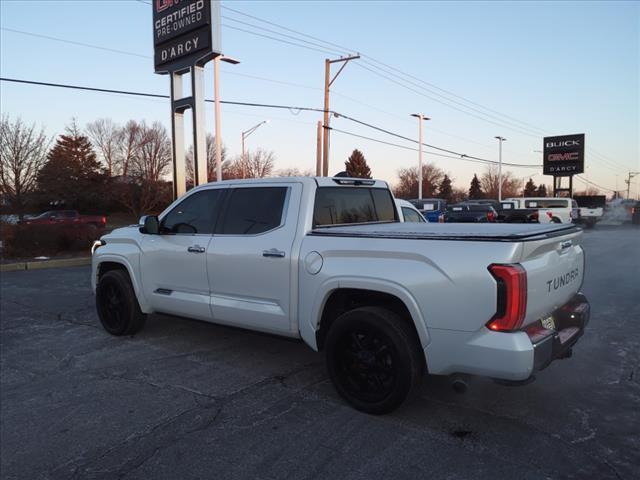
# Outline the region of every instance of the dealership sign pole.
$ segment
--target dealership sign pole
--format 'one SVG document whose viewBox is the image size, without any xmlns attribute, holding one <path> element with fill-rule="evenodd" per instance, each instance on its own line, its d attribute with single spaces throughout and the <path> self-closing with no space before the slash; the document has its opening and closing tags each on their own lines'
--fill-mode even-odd
<svg viewBox="0 0 640 480">
<path fill-rule="evenodd" d="M 572 196 L 573 179 L 573 175 L 584 172 L 584 162 L 585 134 L 574 134 L 568 135 L 549 137 L 544 137 L 543 160 L 543 174 L 548 175 L 553 175 L 554 179 L 554 196 L 563 192 L 568 192 L 569 196 Z M 562 177 L 569 177 L 569 188 L 562 188 Z"/>
<path fill-rule="evenodd" d="M 204 114 L 204 65 L 221 54 L 220 41 L 220 2 L 207 0 L 152 0 L 154 41 L 154 58 L 155 74 L 170 74 L 172 133 L 173 172 L 174 199 L 186 192 L 184 122 L 184 112 L 190 108 L 192 115 L 194 166 L 194 185 L 207 184 L 208 174 Z M 191 95 L 184 96 L 182 75 L 191 73 Z"/>
</svg>

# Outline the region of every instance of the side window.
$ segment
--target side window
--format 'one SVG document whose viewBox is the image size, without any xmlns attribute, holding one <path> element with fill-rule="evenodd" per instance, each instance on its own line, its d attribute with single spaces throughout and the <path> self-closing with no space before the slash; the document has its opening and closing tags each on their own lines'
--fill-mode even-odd
<svg viewBox="0 0 640 480">
<path fill-rule="evenodd" d="M 402 207 L 402 210 L 405 222 L 413 222 L 418 223 L 425 222 L 425 219 L 419 214 L 415 211 L 411 209 L 406 207 Z"/>
<path fill-rule="evenodd" d="M 170 211 L 163 219 L 161 225 L 161 233 L 166 234 L 212 234 L 214 226 L 215 216 L 218 210 L 221 197 L 224 190 L 218 189 L 210 189 L 201 191 L 193 194 L 186 198 Z"/>
<path fill-rule="evenodd" d="M 218 232 L 222 234 L 243 235 L 252 235 L 266 232 L 280 226 L 287 191 L 287 187 L 250 187 L 233 189 L 226 204 L 224 217 L 221 227 Z"/>
</svg>

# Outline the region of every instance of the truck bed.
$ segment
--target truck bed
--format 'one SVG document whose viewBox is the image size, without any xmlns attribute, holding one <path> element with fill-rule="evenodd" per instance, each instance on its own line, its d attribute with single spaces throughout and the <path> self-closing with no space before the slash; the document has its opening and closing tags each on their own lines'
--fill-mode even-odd
<svg viewBox="0 0 640 480">
<path fill-rule="evenodd" d="M 317 228 L 311 231 L 310 235 L 322 236 L 409 239 L 473 241 L 491 241 L 514 242 L 532 241 L 559 236 L 578 231 L 579 228 L 571 224 L 518 224 L 444 223 L 440 224 L 428 223 L 376 223 L 374 224 L 365 224 Z"/>
</svg>

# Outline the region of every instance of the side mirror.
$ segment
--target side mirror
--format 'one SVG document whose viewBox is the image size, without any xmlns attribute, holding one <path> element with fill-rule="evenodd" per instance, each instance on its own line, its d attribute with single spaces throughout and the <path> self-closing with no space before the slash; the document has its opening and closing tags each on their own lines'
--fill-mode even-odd
<svg viewBox="0 0 640 480">
<path fill-rule="evenodd" d="M 140 227 L 139 229 L 141 233 L 148 234 L 159 234 L 159 225 L 158 216 L 146 215 L 140 218 L 139 223 Z"/>
</svg>

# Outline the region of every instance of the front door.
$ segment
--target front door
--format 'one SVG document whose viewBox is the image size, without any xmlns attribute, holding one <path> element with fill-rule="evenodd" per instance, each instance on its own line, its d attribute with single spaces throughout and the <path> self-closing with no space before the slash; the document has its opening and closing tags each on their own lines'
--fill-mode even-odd
<svg viewBox="0 0 640 480">
<path fill-rule="evenodd" d="M 214 321 L 222 323 L 277 333 L 284 333 L 291 330 L 290 318 L 292 254 L 292 247 L 296 233 L 301 192 L 301 185 L 297 183 L 279 184 L 275 183 L 261 186 L 240 185 L 229 189 L 223 213 L 207 253 L 209 282 L 211 289 L 211 305 Z"/>
<path fill-rule="evenodd" d="M 156 235 L 144 235 L 141 258 L 140 256 L 143 289 L 147 300 L 155 311 L 211 321 L 209 280 L 207 274 L 207 266 L 206 253 L 211 243 L 213 231 L 224 189 L 217 188 L 201 190 L 189 194 L 160 220 L 160 233 Z"/>
</svg>

